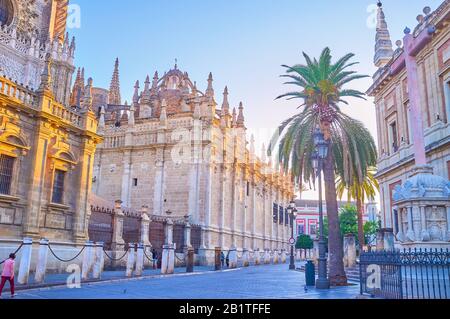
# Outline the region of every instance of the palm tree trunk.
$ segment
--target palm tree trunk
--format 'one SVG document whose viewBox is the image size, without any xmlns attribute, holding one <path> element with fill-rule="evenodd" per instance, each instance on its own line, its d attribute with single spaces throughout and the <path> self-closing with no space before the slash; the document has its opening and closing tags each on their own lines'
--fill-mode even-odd
<svg viewBox="0 0 450 319">
<path fill-rule="evenodd" d="M 347 277 L 344 269 L 343 254 L 343 239 L 342 239 L 339 221 L 338 208 L 335 181 L 335 176 L 334 155 L 330 148 L 329 155 L 324 164 L 323 170 L 324 174 L 325 190 L 329 228 L 329 274 L 330 284 L 333 286 L 342 286 L 347 285 Z"/>
<path fill-rule="evenodd" d="M 364 210 L 364 206 L 362 202 L 361 196 L 358 196 L 357 200 L 357 204 L 358 232 L 358 238 L 360 250 L 361 253 L 363 249 L 363 248 L 365 244 L 364 227 L 363 216 Z"/>
</svg>

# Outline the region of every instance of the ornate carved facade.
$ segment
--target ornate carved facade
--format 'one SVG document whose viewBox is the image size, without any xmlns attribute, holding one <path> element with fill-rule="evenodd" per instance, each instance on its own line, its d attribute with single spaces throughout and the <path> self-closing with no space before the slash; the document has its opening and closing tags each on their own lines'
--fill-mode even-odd
<svg viewBox="0 0 450 319">
<path fill-rule="evenodd" d="M 0 230 L 1 240 L 12 241 L 28 237 L 36 239 L 47 238 L 55 242 L 71 246 L 83 244 L 88 238 L 87 223 L 91 211 L 88 201 L 91 185 L 95 149 L 101 139 L 97 132 L 98 123 L 92 108 L 92 79 L 84 90 L 83 105 L 78 108 L 69 107 L 70 85 L 73 71 L 74 41 L 69 43 L 68 36 L 64 34 L 68 1 L 20 0 L 0 0 L 1 11 L 0 44 Z"/>
<path fill-rule="evenodd" d="M 398 48 L 393 51 L 381 2 L 379 5 L 375 62 L 378 69 L 374 76 L 374 83 L 368 93 L 375 98 L 379 141 L 378 177 L 381 186 L 382 220 L 384 228 L 393 229 L 397 243 L 407 247 L 437 247 L 448 246 L 450 239 L 450 57 L 450 0 L 445 0 L 434 12 L 428 7 L 424 8 L 424 13 L 417 17 L 419 24 L 412 30 L 406 27 L 404 41 L 397 41 Z"/>
<path fill-rule="evenodd" d="M 124 206 L 139 209 L 146 206 L 152 215 L 165 216 L 168 211 L 177 216 L 189 215 L 191 222 L 202 226 L 202 253 L 208 260 L 212 260 L 214 247 L 246 249 L 286 249 L 290 231 L 285 209 L 294 196 L 294 189 L 289 177 L 273 172 L 263 152 L 261 159 L 256 157 L 253 139 L 247 142 L 243 104 L 231 112 L 228 100 L 228 88 L 224 90 L 222 108 L 218 109 L 214 94 L 212 74 L 208 79 L 208 85 L 205 93 L 200 92 L 194 82 L 176 66 L 160 78 L 156 72 L 151 82 L 148 76 L 141 91 L 139 81 L 135 84 L 133 102 L 129 105 L 99 104 L 99 129 L 104 135 L 104 142 L 99 147 L 95 159 L 93 193 L 110 201 L 121 199 Z M 118 81 L 117 63 L 112 82 Z M 112 83 L 111 88 L 119 88 L 119 83 Z M 120 91 L 108 96 L 120 97 Z M 277 210 L 274 221 L 274 206 Z"/>
<path fill-rule="evenodd" d="M 4 0 L 0 2 L 2 15 L 0 26 L 0 74 L 32 90 L 37 90 L 40 82 L 40 76 L 45 65 L 45 57 L 50 54 L 53 61 L 51 69 L 51 74 L 53 81 L 51 89 L 57 102 L 69 105 L 70 92 L 73 73 L 75 69 L 73 63 L 75 48 L 75 41 L 67 36 L 65 23 L 67 16 L 67 10 L 68 0 Z"/>
</svg>

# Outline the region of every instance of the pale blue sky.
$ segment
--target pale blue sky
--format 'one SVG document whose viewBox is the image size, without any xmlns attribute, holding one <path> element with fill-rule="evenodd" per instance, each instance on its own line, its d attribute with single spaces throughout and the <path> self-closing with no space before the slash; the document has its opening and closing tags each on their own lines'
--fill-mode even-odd
<svg viewBox="0 0 450 319">
<path fill-rule="evenodd" d="M 176 57 L 180 69 L 187 71 L 200 90 L 205 90 L 208 72 L 213 71 L 217 102 L 221 105 L 223 88 L 228 84 L 231 104 L 236 107 L 240 100 L 244 102 L 247 127 L 251 130 L 267 131 L 256 136 L 258 144 L 268 141 L 271 132 L 281 121 L 297 110 L 298 102 L 274 101 L 277 96 L 291 89 L 285 86 L 279 77 L 284 71 L 281 65 L 304 62 L 301 56 L 302 50 L 316 57 L 325 46 L 329 46 L 334 56 L 339 57 L 351 51 L 356 54 L 355 60 L 361 63 L 355 70 L 371 76 L 375 70 L 373 63 L 375 28 L 370 23 L 372 12 L 368 12 L 369 6 L 375 4 L 376 0 L 316 0 L 312 1 L 300 0 L 134 0 L 127 1 L 85 0 L 71 0 L 71 4 L 78 4 L 81 9 L 81 28 L 68 31 L 77 38 L 76 65 L 85 67 L 87 75 L 94 77 L 94 85 L 108 88 L 115 58 L 119 57 L 121 63 L 120 70 L 123 99 L 131 100 L 135 80 L 143 82 L 147 74 L 152 75 L 156 69 L 162 74 L 172 68 Z M 405 26 L 415 27 L 416 17 L 427 4 L 434 10 L 443 1 L 439 0 L 384 0 L 383 4 L 393 43 L 402 37 Z M 370 101 L 353 101 L 350 107 L 343 107 L 353 116 L 363 121 L 376 137 L 375 109 Z M 365 91 L 371 84 L 371 78 L 354 83 L 354 88 Z"/>
</svg>

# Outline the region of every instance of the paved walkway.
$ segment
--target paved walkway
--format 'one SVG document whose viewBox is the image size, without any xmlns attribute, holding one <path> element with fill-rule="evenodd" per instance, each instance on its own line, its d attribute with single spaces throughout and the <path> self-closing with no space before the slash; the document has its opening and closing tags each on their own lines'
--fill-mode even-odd
<svg viewBox="0 0 450 319">
<path fill-rule="evenodd" d="M 328 291 L 319 291 L 314 288 L 305 289 L 305 278 L 304 273 L 296 271 L 288 271 L 288 264 L 279 265 L 256 266 L 218 272 L 206 272 L 194 274 L 180 274 L 166 277 L 144 278 L 99 283 L 85 284 L 79 289 L 69 289 L 65 287 L 57 287 L 23 291 L 19 291 L 16 299 L 341 299 L 356 298 L 359 293 L 359 286 L 353 286 L 338 288 L 333 288 Z M 4 298 L 10 298 L 5 293 Z"/>
</svg>

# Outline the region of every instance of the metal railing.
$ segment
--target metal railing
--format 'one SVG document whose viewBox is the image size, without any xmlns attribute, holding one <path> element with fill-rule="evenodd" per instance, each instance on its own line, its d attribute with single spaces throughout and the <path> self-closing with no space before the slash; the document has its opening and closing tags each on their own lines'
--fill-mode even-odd
<svg viewBox="0 0 450 319">
<path fill-rule="evenodd" d="M 446 299 L 450 298 L 450 253 L 449 249 L 423 249 L 397 251 L 365 252 L 360 255 L 360 282 L 361 294 L 369 294 L 375 297 L 379 297 L 389 299 Z"/>
</svg>

